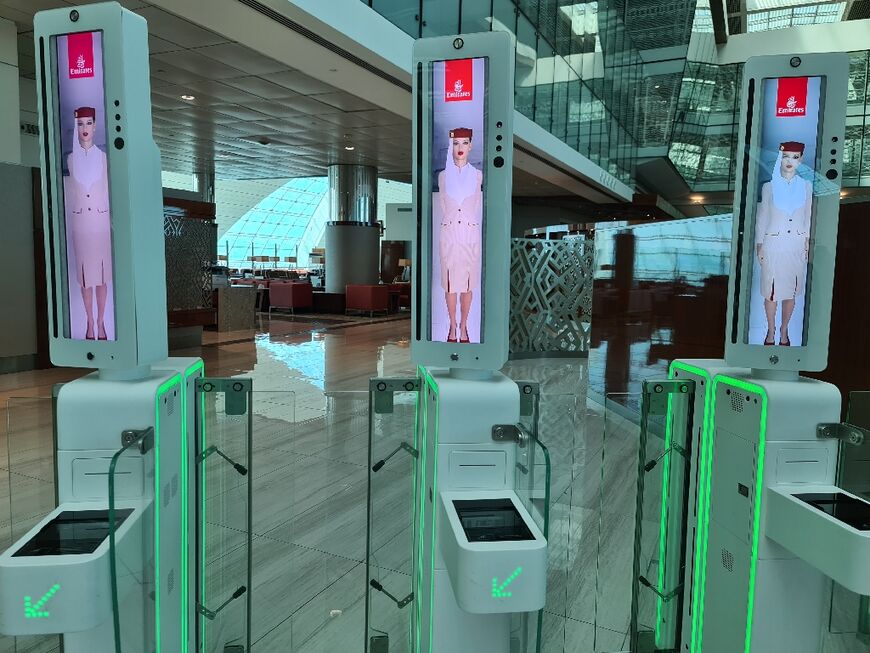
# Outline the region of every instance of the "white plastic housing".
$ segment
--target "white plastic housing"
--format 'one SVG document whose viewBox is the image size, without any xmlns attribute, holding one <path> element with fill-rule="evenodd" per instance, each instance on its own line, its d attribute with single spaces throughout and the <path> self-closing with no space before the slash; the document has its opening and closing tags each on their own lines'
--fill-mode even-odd
<svg viewBox="0 0 870 653">
<path fill-rule="evenodd" d="M 469 613 L 484 614 L 534 611 L 543 608 L 546 600 L 547 562 L 547 542 L 534 520 L 513 492 L 497 491 L 478 491 L 474 492 L 442 492 L 440 517 L 442 521 L 439 540 L 445 564 L 459 607 Z M 535 539 L 524 541 L 484 542 L 469 542 L 460 521 L 453 503 L 454 500 L 496 499 L 509 498 Z"/>
<path fill-rule="evenodd" d="M 769 537 L 847 589 L 860 595 L 870 595 L 870 532 L 858 530 L 793 496 L 797 494 L 828 493 L 841 493 L 863 501 L 863 499 L 832 485 L 788 485 L 767 488 L 765 499 L 768 505 L 767 514 L 767 533 Z"/>
<path fill-rule="evenodd" d="M 152 135 L 150 79 L 146 20 L 113 2 L 56 9 L 37 13 L 34 20 L 37 86 L 39 103 L 43 207 L 47 244 L 46 260 L 49 304 L 49 335 L 51 360 L 55 365 L 107 369 L 132 369 L 167 357 L 166 291 L 160 155 Z M 60 253 L 66 248 L 62 194 L 60 128 L 71 127 L 70 117 L 60 115 L 52 53 L 52 36 L 102 30 L 107 150 L 112 240 L 116 340 L 75 340 L 64 336 L 66 313 L 64 298 L 65 259 Z M 69 301 L 82 301 L 72 296 Z"/>
<path fill-rule="evenodd" d="M 749 58 L 744 68 L 738 148 L 736 161 L 743 174 L 737 175 L 734 197 L 734 211 L 725 356 L 728 366 L 795 371 L 819 371 L 825 369 L 827 361 L 838 224 L 842 160 L 845 129 L 849 59 L 847 53 L 826 53 L 822 54 L 782 55 Z M 751 302 L 753 262 L 756 255 L 754 226 L 757 216 L 756 188 L 759 170 L 758 162 L 762 136 L 763 80 L 796 76 L 823 77 L 820 110 L 813 191 L 815 210 L 810 238 L 805 300 L 808 304 L 804 346 L 770 346 L 746 344 L 745 337 L 748 327 Z M 795 312 L 792 321 L 803 321 L 803 316 Z"/>
<path fill-rule="evenodd" d="M 412 271 L 412 359 L 419 365 L 487 370 L 501 369 L 508 357 L 509 267 L 511 213 L 515 46 L 513 36 L 506 32 L 489 32 L 419 39 L 413 45 L 413 208 L 417 226 Z M 433 121 L 428 90 L 434 62 L 447 60 L 487 57 L 488 65 L 487 81 L 488 97 L 485 119 L 486 140 L 474 138 L 474 148 L 482 147 L 484 166 L 482 273 L 480 283 L 483 299 L 480 343 L 452 343 L 433 341 L 430 337 L 431 312 L 430 295 L 445 295 L 441 287 L 433 288 L 431 216 L 432 212 L 430 135 Z"/>
<path fill-rule="evenodd" d="M 98 628 L 112 620 L 112 609 L 109 536 L 91 554 L 13 557 L 15 553 L 46 524 L 65 510 L 89 510 L 106 509 L 106 502 L 75 502 L 61 504 L 0 556 L 0 634 L 19 636 L 84 632 Z M 143 524 L 152 518 L 151 501 L 118 501 L 118 507 L 134 509 L 117 530 L 116 541 L 119 598 L 123 600 L 140 581 L 145 564 L 146 552 L 143 547 Z M 47 614 L 42 617 L 28 617 L 25 608 L 25 596 L 31 597 L 31 606 L 37 605 L 55 585 L 57 589 L 38 610 Z"/>
</svg>

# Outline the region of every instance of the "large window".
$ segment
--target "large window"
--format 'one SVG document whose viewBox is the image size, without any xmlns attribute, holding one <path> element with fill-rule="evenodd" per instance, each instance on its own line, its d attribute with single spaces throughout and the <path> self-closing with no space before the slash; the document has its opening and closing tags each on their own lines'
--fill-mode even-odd
<svg viewBox="0 0 870 653">
<path fill-rule="evenodd" d="M 279 258 L 277 265 L 269 263 L 268 267 L 288 267 L 287 257 L 298 257 L 298 265 L 307 265 L 312 240 L 315 245 L 321 240 L 323 228 L 328 216 L 325 198 L 329 186 L 326 177 L 291 179 L 264 197 L 234 223 L 219 239 L 217 254 L 228 257 L 228 266 L 233 267 L 251 267 L 251 257 L 264 256 L 275 256 Z M 311 237 L 313 230 L 318 232 Z"/>
</svg>

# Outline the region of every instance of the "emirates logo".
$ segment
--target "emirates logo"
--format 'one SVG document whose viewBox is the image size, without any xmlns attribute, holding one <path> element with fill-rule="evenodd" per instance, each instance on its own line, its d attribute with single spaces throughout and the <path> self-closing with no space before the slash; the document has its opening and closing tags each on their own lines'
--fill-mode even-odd
<svg viewBox="0 0 870 653">
<path fill-rule="evenodd" d="M 785 106 L 779 105 L 776 111 L 778 116 L 806 116 L 806 109 L 804 106 L 800 106 L 798 101 L 795 95 L 790 95 L 785 101 Z"/>
<path fill-rule="evenodd" d="M 94 74 L 94 67 L 88 65 L 88 61 L 83 54 L 79 54 L 75 62 L 75 67 L 70 66 L 69 76 L 70 78 L 83 77 L 92 77 Z"/>
<path fill-rule="evenodd" d="M 471 98 L 471 92 L 464 89 L 464 85 L 461 79 L 455 79 L 453 86 L 453 91 L 446 91 L 446 100 L 462 100 Z"/>
</svg>

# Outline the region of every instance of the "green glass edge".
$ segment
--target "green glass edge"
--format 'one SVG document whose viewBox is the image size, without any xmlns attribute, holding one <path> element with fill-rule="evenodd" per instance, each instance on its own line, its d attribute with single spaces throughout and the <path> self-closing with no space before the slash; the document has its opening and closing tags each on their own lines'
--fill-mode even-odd
<svg viewBox="0 0 870 653">
<path fill-rule="evenodd" d="M 207 482 L 205 470 L 205 462 L 201 460 L 200 481 L 200 549 L 200 600 L 204 603 L 206 599 L 206 568 L 207 564 L 206 549 L 207 520 L 206 501 Z M 200 434 L 200 448 L 197 455 L 205 451 L 207 447 L 206 438 L 207 431 L 206 427 L 205 392 L 200 392 L 200 418 L 199 422 Z M 206 648 L 206 639 L 207 631 L 205 619 L 200 619 L 200 635 L 201 651 L 204 652 Z"/>
<path fill-rule="evenodd" d="M 704 406 L 704 417 L 699 448 L 699 472 L 696 490 L 697 512 L 695 543 L 695 561 L 693 567 L 692 600 L 692 619 L 690 649 L 690 653 L 700 653 L 703 622 L 702 617 L 703 608 L 702 604 L 705 584 L 706 564 L 707 529 L 709 518 L 710 469 L 712 448 L 712 433 L 710 428 L 712 423 L 712 411 L 715 404 L 713 396 L 713 385 L 708 371 L 681 361 L 673 361 L 669 370 L 669 377 L 673 378 L 675 370 L 682 370 L 701 377 L 705 379 Z"/>
<path fill-rule="evenodd" d="M 420 370 L 419 366 L 417 371 L 418 383 L 418 391 L 415 407 L 414 432 L 414 448 L 418 453 L 420 450 L 420 436 L 419 432 L 421 407 L 420 402 L 423 394 L 420 379 Z M 412 514 L 412 525 L 416 512 L 416 497 L 418 474 L 418 463 L 416 459 L 412 466 L 411 502 Z M 409 629 L 408 633 L 409 643 L 413 644 L 414 638 L 414 632 L 415 625 L 419 626 L 419 622 L 416 617 L 418 614 L 419 601 L 415 601 L 414 612 L 415 619 L 409 619 Z M 413 556 L 414 543 L 412 542 L 411 552 Z"/>
<path fill-rule="evenodd" d="M 433 463 L 432 486 L 433 505 L 432 510 L 432 525 L 430 539 L 430 559 L 429 563 L 430 595 L 429 604 L 430 608 L 429 631 L 429 644 L 428 653 L 433 653 L 433 640 L 434 630 L 433 626 L 434 606 L 434 590 L 435 586 L 434 571 L 436 553 L 435 549 L 437 522 L 438 510 L 437 512 L 438 498 L 437 487 L 438 477 L 437 473 L 438 465 L 438 449 L 440 413 L 437 404 L 437 400 L 439 393 L 437 385 L 431 375 L 427 371 L 426 382 L 431 388 L 436 398 L 435 425 L 433 437 Z"/>
<path fill-rule="evenodd" d="M 204 371 L 204 362 L 200 359 L 185 371 L 182 386 L 182 434 L 181 493 L 182 509 L 181 566 L 182 570 L 181 591 L 181 602 L 182 610 L 181 633 L 182 653 L 186 653 L 189 649 L 189 608 L 190 604 L 189 585 L 189 529 L 190 525 L 189 516 L 189 470 L 190 460 L 188 422 L 188 379 L 199 371 Z"/>
<path fill-rule="evenodd" d="M 656 610 L 655 641 L 657 646 L 661 648 L 662 623 L 664 603 L 660 595 L 666 591 L 664 587 L 667 555 L 667 540 L 669 513 L 669 504 L 671 453 L 667 453 L 663 462 L 661 508 L 659 542 L 658 590 L 660 594 L 656 600 Z M 668 452 L 672 444 L 673 434 L 673 414 L 672 395 L 668 395 L 668 405 L 666 415 L 666 429 L 664 445 L 664 451 Z"/>
<path fill-rule="evenodd" d="M 419 453 L 420 457 L 419 467 L 420 471 L 419 481 L 416 489 L 417 495 L 417 518 L 418 516 L 416 551 L 416 569 L 415 574 L 417 579 L 415 592 L 419 593 L 422 587 L 423 579 L 423 548 L 425 521 L 425 494 L 424 490 L 427 473 L 427 431 L 428 405 L 426 400 L 424 379 L 428 376 L 427 370 L 420 365 L 417 372 L 421 379 L 421 387 L 418 397 L 422 410 L 422 424 Z M 422 653 L 422 601 L 418 595 L 415 600 L 416 620 L 416 636 L 414 644 L 414 653 Z"/>
<path fill-rule="evenodd" d="M 159 653 L 162 649 L 161 642 L 160 556 L 160 515 L 161 511 L 160 488 L 160 451 L 161 445 L 160 422 L 160 397 L 177 384 L 181 383 L 181 376 L 176 373 L 158 387 L 155 399 L 155 430 L 154 453 L 154 503 L 155 507 L 154 520 L 155 573 L 155 653 Z"/>
</svg>

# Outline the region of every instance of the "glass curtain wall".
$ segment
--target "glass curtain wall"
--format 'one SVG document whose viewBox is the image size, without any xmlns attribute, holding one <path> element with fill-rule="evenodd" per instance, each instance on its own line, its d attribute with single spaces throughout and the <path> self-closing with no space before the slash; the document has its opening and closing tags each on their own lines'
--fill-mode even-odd
<svg viewBox="0 0 870 653">
<path fill-rule="evenodd" d="M 743 64 L 716 65 L 688 62 L 685 75 L 682 81 L 673 138 L 669 151 L 670 159 L 694 191 L 733 190 L 736 175 L 735 164 L 739 111 L 738 101 L 742 80 Z M 843 183 L 845 187 L 870 186 L 870 104 L 868 100 L 868 70 L 870 66 L 870 51 L 850 52 L 846 133 L 843 149 Z"/>
<path fill-rule="evenodd" d="M 515 108 L 628 185 L 634 185 L 634 168 L 639 146 L 650 156 L 657 147 L 670 158 L 693 191 L 734 190 L 738 102 L 742 78 L 742 64 L 715 65 L 712 58 L 697 57 L 698 43 L 713 32 L 708 0 L 677 0 L 669 4 L 654 0 L 426 0 L 361 0 L 413 37 L 497 30 L 511 31 L 517 38 Z M 870 186 L 870 146 L 863 145 L 870 137 L 870 106 L 867 98 L 870 51 L 850 52 L 849 109 L 843 153 L 844 186 Z M 682 71 L 644 76 L 639 52 L 671 47 L 686 47 L 688 56 Z M 796 24 L 826 22 L 817 16 L 811 20 L 788 9 L 789 17 Z"/>
<path fill-rule="evenodd" d="M 641 107 L 637 100 L 636 91 L 642 75 L 640 57 L 624 24 L 625 0 L 361 0 L 414 38 L 495 30 L 511 31 L 517 38 L 515 96 L 516 109 L 626 184 L 633 185 L 637 147 L 635 131 Z"/>
</svg>

